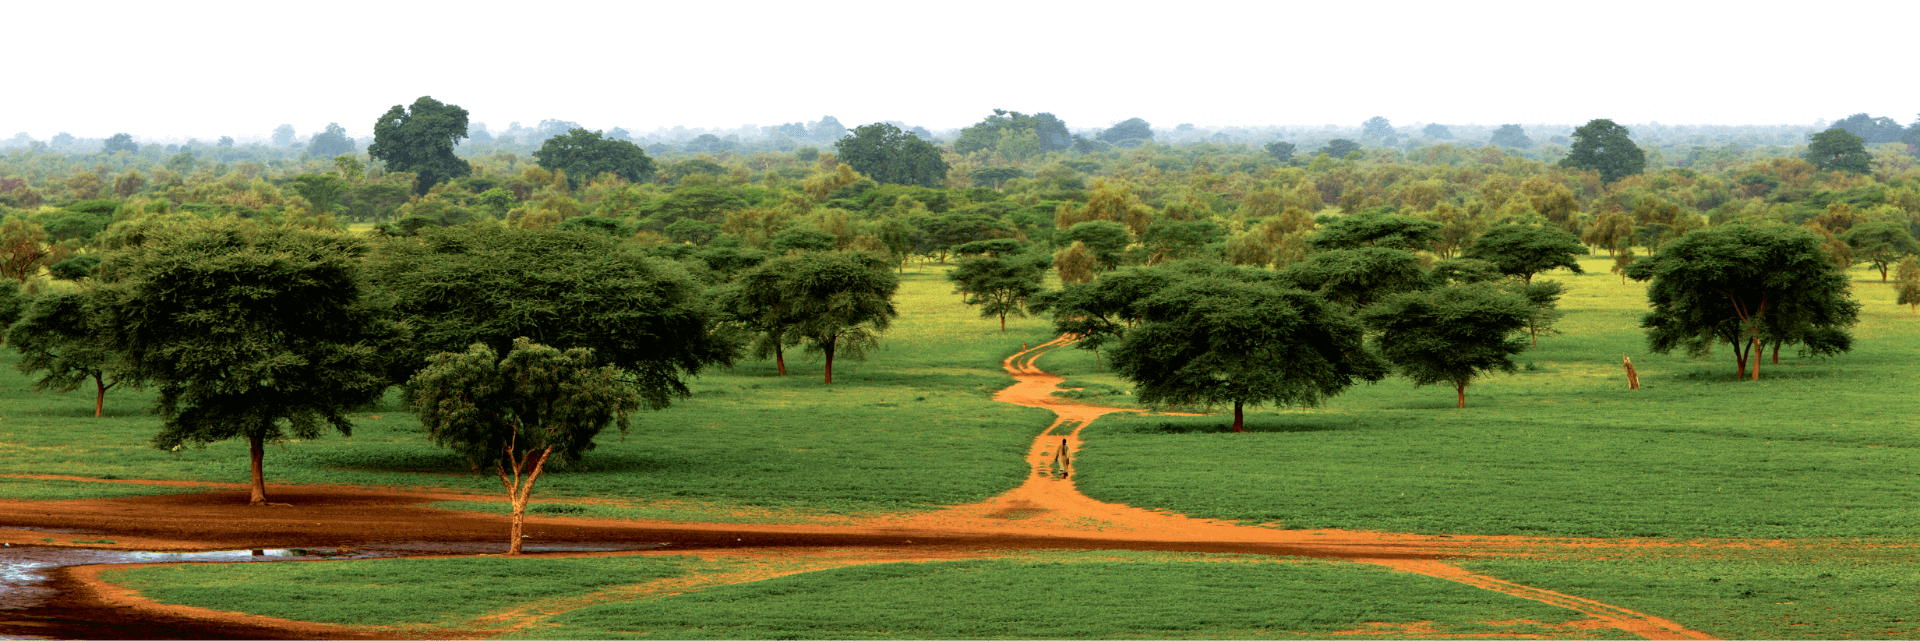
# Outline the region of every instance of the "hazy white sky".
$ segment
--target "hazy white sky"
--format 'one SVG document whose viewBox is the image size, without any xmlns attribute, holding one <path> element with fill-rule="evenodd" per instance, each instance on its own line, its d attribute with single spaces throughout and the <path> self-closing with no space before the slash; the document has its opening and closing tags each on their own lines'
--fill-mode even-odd
<svg viewBox="0 0 1920 641">
<path fill-rule="evenodd" d="M 1627 1 L 1619 2 L 1048 2 L 405 2 L 261 3 L 184 0 L 173 3 L 20 1 L 7 7 L 8 82 L 0 106 L 0 138 L 22 130 L 43 141 L 59 131 L 97 138 L 124 131 L 143 138 L 262 136 L 290 122 L 303 137 L 333 121 L 362 136 L 388 107 L 426 95 L 464 107 L 494 130 L 556 117 L 593 128 L 720 127 L 837 118 L 849 126 L 890 119 L 940 130 L 975 123 L 995 108 L 1056 114 L 1074 128 L 1103 126 L 1137 115 L 1162 128 L 1185 122 L 1207 125 L 1355 124 L 1378 114 L 1396 123 L 1580 123 L 1603 116 L 1624 123 L 1801 124 L 1863 111 L 1909 124 L 1920 109 L 1920 93 L 1910 81 L 1911 40 L 1904 29 L 1920 12 L 1904 2 Z"/>
</svg>

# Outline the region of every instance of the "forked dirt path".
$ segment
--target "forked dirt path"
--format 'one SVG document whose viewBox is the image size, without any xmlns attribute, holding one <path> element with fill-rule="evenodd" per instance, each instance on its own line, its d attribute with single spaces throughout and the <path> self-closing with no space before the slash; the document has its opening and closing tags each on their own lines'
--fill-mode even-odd
<svg viewBox="0 0 1920 641">
<path fill-rule="evenodd" d="M 1002 364 L 1017 382 L 996 395 L 995 400 L 1054 411 L 1059 419 L 1032 444 L 1027 459 L 1033 471 L 1020 487 L 987 501 L 915 515 L 858 520 L 850 524 L 716 524 L 529 517 L 527 532 L 539 544 L 670 544 L 666 549 L 641 554 L 695 554 L 777 559 L 734 574 L 620 588 L 580 597 L 528 604 L 454 629 L 348 628 L 157 604 L 98 579 L 99 566 L 66 567 L 50 572 L 50 586 L 62 595 L 31 615 L 63 624 L 94 627 L 39 630 L 45 636 L 180 638 L 239 637 L 265 638 L 476 637 L 523 629 L 554 614 L 598 603 L 852 564 L 1004 556 L 1015 550 L 1055 549 L 1220 552 L 1317 557 L 1375 564 L 1573 609 L 1589 616 L 1582 624 L 1617 628 L 1651 639 L 1712 639 L 1671 621 L 1611 605 L 1469 573 L 1446 559 L 1527 555 L 1545 550 L 1618 545 L 1595 540 L 1500 536 L 1452 536 L 1333 530 L 1284 530 L 1189 517 L 1093 500 L 1078 492 L 1070 475 L 1081 429 L 1102 415 L 1126 410 L 1077 403 L 1052 395 L 1062 378 L 1043 372 L 1033 363 L 1046 352 L 1070 343 L 1059 339 L 1011 356 Z M 49 529 L 107 535 L 115 544 L 74 543 L 65 545 L 154 550 L 205 550 L 274 547 L 342 547 L 413 542 L 468 546 L 501 540 L 505 531 L 501 516 L 421 507 L 433 501 L 484 498 L 470 495 L 388 489 L 309 486 L 269 486 L 270 497 L 286 507 L 248 508 L 244 488 L 202 483 L 219 492 L 58 502 L 0 501 L 0 543 L 44 546 Z M 37 633 L 0 622 L 0 635 Z"/>
</svg>

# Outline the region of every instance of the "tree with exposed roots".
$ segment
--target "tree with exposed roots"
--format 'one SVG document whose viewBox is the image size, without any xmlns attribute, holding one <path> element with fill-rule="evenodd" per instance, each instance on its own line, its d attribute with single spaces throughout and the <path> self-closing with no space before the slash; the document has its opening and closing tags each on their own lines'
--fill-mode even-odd
<svg viewBox="0 0 1920 641">
<path fill-rule="evenodd" d="M 152 443 L 165 450 L 243 437 L 250 445 L 252 505 L 266 504 L 263 468 L 264 445 L 270 441 L 318 439 L 324 425 L 350 436 L 349 410 L 378 398 L 387 387 L 380 345 L 391 343 L 397 331 L 362 300 L 359 272 L 365 241 L 345 233 L 262 226 L 250 221 L 228 219 L 156 228 L 137 243 L 109 252 L 95 277 L 101 287 L 98 325 L 113 329 L 107 342 L 130 374 L 158 388 L 155 406 L 162 427 Z"/>
<path fill-rule="evenodd" d="M 1528 341 L 1522 335 L 1536 312 L 1525 296 L 1501 288 L 1494 283 L 1482 282 L 1392 295 L 1361 312 L 1361 320 L 1374 332 L 1378 352 L 1418 386 L 1446 383 L 1456 387 L 1459 408 L 1465 408 L 1465 391 L 1471 382 L 1485 373 L 1514 371 L 1517 367 L 1510 358 L 1528 348 Z"/>
<path fill-rule="evenodd" d="M 1758 380 L 1762 345 L 1800 343 L 1812 354 L 1835 354 L 1851 349 L 1851 334 L 1846 330 L 1857 321 L 1859 305 L 1849 294 L 1849 280 L 1842 268 L 1831 263 L 1819 237 L 1807 229 L 1781 225 L 1732 224 L 1692 232 L 1627 267 L 1628 278 L 1650 282 L 1647 292 L 1652 309 L 1642 319 L 1651 350 L 1663 354 L 1680 348 L 1695 356 L 1705 356 L 1714 344 L 1724 342 L 1731 346 L 1736 362 L 1736 378 L 1749 378 L 1747 364 L 1752 362 L 1751 380 Z"/>
<path fill-rule="evenodd" d="M 1230 403 L 1234 413 L 1232 432 L 1245 432 L 1244 406 L 1271 403 L 1281 406 L 1314 407 L 1361 381 L 1378 381 L 1387 373 L 1386 365 L 1363 347 L 1363 329 L 1341 308 L 1313 294 L 1268 283 L 1251 283 L 1210 276 L 1181 281 L 1138 303 L 1143 321 L 1113 352 L 1113 370 L 1134 383 L 1140 402 L 1181 407 L 1207 407 Z"/>
<path fill-rule="evenodd" d="M 557 464 L 573 463 L 594 447 L 593 438 L 612 423 L 624 433 L 629 427 L 629 415 L 644 405 L 660 410 L 665 404 L 647 402 L 615 367 L 597 364 L 589 349 L 579 348 L 562 351 L 521 338 L 515 339 L 512 350 L 502 359 L 489 346 L 477 343 L 464 353 L 441 353 L 411 380 L 415 411 L 434 444 L 461 452 L 469 460 L 494 467 L 512 503 L 508 555 L 522 553 L 524 516 L 534 485 L 552 459 Z"/>
</svg>

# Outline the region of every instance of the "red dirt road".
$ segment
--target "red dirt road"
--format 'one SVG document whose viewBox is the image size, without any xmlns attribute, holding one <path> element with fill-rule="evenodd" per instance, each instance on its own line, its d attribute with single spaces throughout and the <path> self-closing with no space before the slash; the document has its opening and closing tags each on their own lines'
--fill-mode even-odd
<svg viewBox="0 0 1920 641">
<path fill-rule="evenodd" d="M 776 549 L 803 556 L 830 554 L 860 562 L 972 557 L 1015 549 L 1110 549 L 1240 553 L 1315 557 L 1371 563 L 1586 612 L 1592 625 L 1619 628 L 1650 639 L 1706 639 L 1712 637 L 1661 618 L 1581 598 L 1476 575 L 1445 562 L 1453 558 L 1522 555 L 1550 548 L 1593 546 L 1590 540 L 1484 536 L 1442 536 L 1332 530 L 1281 530 L 1187 517 L 1092 500 L 1049 472 L 1063 437 L 1070 455 L 1078 450 L 1080 429 L 1102 415 L 1123 410 L 1075 403 L 1050 395 L 1062 380 L 1033 366 L 1040 354 L 1068 343 L 1060 339 L 1012 356 L 1003 364 L 1017 382 L 997 395 L 995 400 L 1051 410 L 1074 429 L 1069 436 L 1039 436 L 1027 456 L 1035 471 L 1022 486 L 989 501 L 913 516 L 870 519 L 850 525 L 697 524 L 528 517 L 530 544 L 670 544 L 658 553 L 763 554 Z M 336 548 L 402 542 L 503 543 L 506 527 L 503 516 L 429 509 L 420 505 L 438 500 L 474 500 L 472 495 L 313 486 L 275 486 L 269 495 L 286 506 L 249 508 L 243 486 L 208 493 L 58 502 L 0 501 L 0 541 L 14 545 L 44 545 L 42 528 L 94 533 L 114 539 L 113 549 L 206 550 L 281 547 Z M 96 579 L 98 565 L 53 570 L 50 585 L 62 595 L 29 615 L 40 627 L 0 621 L 0 634 L 98 638 L 361 638 L 398 636 L 405 631 L 386 629 L 369 631 L 154 604 Z M 484 636 L 506 629 L 488 624 L 463 633 L 439 629 L 430 636 Z"/>
</svg>

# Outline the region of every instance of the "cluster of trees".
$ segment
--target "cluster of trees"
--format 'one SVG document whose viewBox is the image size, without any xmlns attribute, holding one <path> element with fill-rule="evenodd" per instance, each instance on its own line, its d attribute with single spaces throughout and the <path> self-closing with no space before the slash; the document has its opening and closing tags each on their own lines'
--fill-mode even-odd
<svg viewBox="0 0 1920 641">
<path fill-rule="evenodd" d="M 828 384 L 836 356 L 857 356 L 874 347 L 894 316 L 895 262 L 882 253 L 817 246 L 786 251 L 661 249 L 637 245 L 592 228 L 515 228 L 493 221 L 422 229 L 410 236 L 353 234 L 227 216 L 215 219 L 156 217 L 99 254 L 99 267 L 76 284 L 30 295 L 13 280 L 0 287 L 0 319 L 6 344 L 22 354 L 18 369 L 38 377 L 37 388 L 66 392 L 92 382 L 98 413 L 107 390 L 122 385 L 153 388 L 161 427 L 152 444 L 168 450 L 237 438 L 250 445 L 253 503 L 265 503 L 264 444 L 283 439 L 311 439 L 328 430 L 351 434 L 350 412 L 398 385 L 406 388 L 433 442 L 462 453 L 476 469 L 493 468 L 514 498 L 516 531 L 533 483 L 550 464 L 577 462 L 609 425 L 626 429 L 634 410 L 663 408 L 687 394 L 686 379 L 712 366 L 732 364 L 750 345 L 805 346 L 826 356 Z"/>
</svg>

